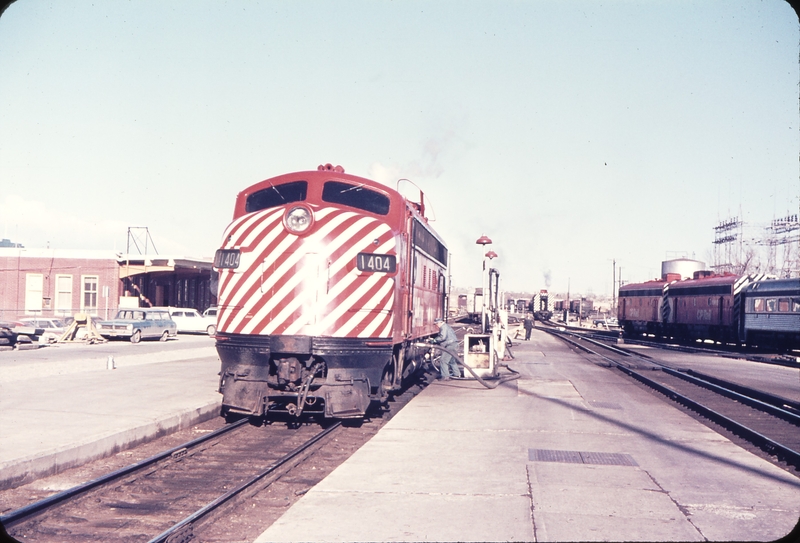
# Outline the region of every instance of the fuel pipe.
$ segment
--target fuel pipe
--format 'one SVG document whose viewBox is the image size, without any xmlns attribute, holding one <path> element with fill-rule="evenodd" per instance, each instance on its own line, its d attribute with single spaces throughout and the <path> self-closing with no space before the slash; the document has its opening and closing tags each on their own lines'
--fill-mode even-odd
<svg viewBox="0 0 800 543">
<path fill-rule="evenodd" d="M 495 381 L 488 382 L 475 373 L 472 368 L 464 364 L 459 357 L 457 353 L 440 345 L 421 342 L 412 344 L 417 347 L 430 348 L 434 348 L 449 354 L 454 358 L 459 365 L 468 371 L 485 387 L 489 389 L 493 389 L 503 383 L 520 378 L 520 373 L 514 370 L 507 365 L 503 364 L 498 364 L 497 367 L 505 367 L 513 374 L 502 377 Z"/>
</svg>

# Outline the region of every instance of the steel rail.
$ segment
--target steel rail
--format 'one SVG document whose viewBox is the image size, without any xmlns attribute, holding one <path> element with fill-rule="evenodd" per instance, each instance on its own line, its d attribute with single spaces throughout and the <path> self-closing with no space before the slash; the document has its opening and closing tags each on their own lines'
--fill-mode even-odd
<svg viewBox="0 0 800 543">
<path fill-rule="evenodd" d="M 614 367 L 646 385 L 660 392 L 675 401 L 697 412 L 712 421 L 746 439 L 763 450 L 800 469 L 800 453 L 754 430 L 675 391 L 670 388 L 644 376 L 617 361 L 589 349 L 568 338 L 564 334 L 553 331 L 552 334 L 584 351 L 600 357 L 612 363 Z M 647 361 L 662 366 L 662 371 L 712 390 L 727 397 L 732 397 L 719 391 L 696 382 L 701 380 L 663 366 L 663 364 Z M 751 401 L 761 405 L 749 405 L 757 409 L 768 412 L 774 416 L 779 417 L 761 406 L 767 406 L 773 409 L 777 409 L 793 417 L 796 415 L 754 399 L 747 398 Z M 725 391 L 734 394 L 738 394 L 732 391 Z"/>
<path fill-rule="evenodd" d="M 800 360 L 796 357 L 791 355 L 783 354 L 773 357 L 766 356 L 759 353 L 764 351 L 752 347 L 748 350 L 744 352 L 737 350 L 734 346 L 726 347 L 722 346 L 714 348 L 707 346 L 701 346 L 685 345 L 678 343 L 671 343 L 667 340 L 657 341 L 642 339 L 635 337 L 625 337 L 626 342 L 633 344 L 662 349 L 682 352 L 695 353 L 702 353 L 721 357 L 743 359 L 768 364 L 794 368 L 800 368 Z"/>
<path fill-rule="evenodd" d="M 152 456 L 139 462 L 135 463 L 53 495 L 24 507 L 20 508 L 0 517 L 0 523 L 7 528 L 15 525 L 38 512 L 51 508 L 59 503 L 143 468 L 182 451 L 187 450 L 203 442 L 224 434 L 248 422 L 248 419 L 243 419 L 234 423 L 222 427 L 210 433 Z"/>
<path fill-rule="evenodd" d="M 671 389 L 621 365 L 617 365 L 617 368 L 637 380 L 655 389 L 668 397 L 746 439 L 763 450 L 796 467 L 800 468 L 800 453 L 753 430 Z"/>
<path fill-rule="evenodd" d="M 796 402 L 782 397 L 764 392 L 754 390 L 744 386 L 698 372 L 691 369 L 685 370 L 689 374 L 699 378 L 735 391 L 740 391 L 744 394 L 751 392 L 755 393 L 752 397 L 777 407 L 787 408 L 800 413 L 800 402 Z"/>
<path fill-rule="evenodd" d="M 169 541 L 189 541 L 192 537 L 193 523 L 222 505 L 280 467 L 342 425 L 341 420 L 313 437 L 305 443 L 299 446 L 269 466 L 265 470 L 209 503 L 189 516 L 185 518 L 149 541 L 148 543 L 165 543 Z"/>
<path fill-rule="evenodd" d="M 665 373 L 675 376 L 693 384 L 697 385 L 739 402 L 787 421 L 796 425 L 800 426 L 800 415 L 788 411 L 771 403 L 760 400 L 754 397 L 761 393 L 743 386 L 739 386 L 740 391 L 736 391 L 724 386 L 709 381 L 682 371 L 678 371 L 664 366 L 662 369 Z"/>
<path fill-rule="evenodd" d="M 666 373 L 682 379 L 693 384 L 707 389 L 756 409 L 770 414 L 793 424 L 800 426 L 800 403 L 734 383 L 700 373 L 690 369 L 686 370 L 678 370 L 662 362 L 643 357 L 638 353 L 631 353 L 577 334 L 566 332 L 560 333 L 574 336 L 619 354 L 644 358 L 646 362 L 659 366 Z M 593 353 L 599 356 L 603 356 L 598 353 Z"/>
</svg>

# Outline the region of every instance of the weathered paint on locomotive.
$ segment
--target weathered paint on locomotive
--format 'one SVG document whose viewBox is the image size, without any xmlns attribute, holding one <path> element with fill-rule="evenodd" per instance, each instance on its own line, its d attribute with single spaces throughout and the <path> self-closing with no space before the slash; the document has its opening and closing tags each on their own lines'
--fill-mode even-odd
<svg viewBox="0 0 800 543">
<path fill-rule="evenodd" d="M 324 409 L 325 417 L 362 417 L 371 400 L 383 398 L 388 390 L 396 387 L 418 353 L 410 344 L 413 340 L 436 333 L 435 318 L 442 315 L 447 254 L 441 241 L 427 225 L 420 206 L 381 184 L 325 167 L 317 171 L 292 173 L 259 182 L 238 195 L 232 224 L 226 230 L 220 250 L 217 347 L 222 363 L 220 385 L 224 409 L 262 415 L 273 406 L 306 410 Z M 293 183 L 303 185 L 287 203 L 254 210 L 248 202 L 274 190 L 279 194 Z M 381 205 L 352 206 L 326 190 L 335 185 L 344 193 L 353 190 L 377 197 Z M 304 208 L 309 224 L 302 232 L 290 231 L 287 222 L 298 206 Z"/>
<path fill-rule="evenodd" d="M 724 275 L 678 281 L 667 286 L 662 307 L 662 333 L 669 336 L 730 341 L 736 341 L 736 330 L 732 313 L 734 294 L 734 286 L 739 278 L 733 275 Z"/>
<path fill-rule="evenodd" d="M 625 285 L 619 288 L 618 322 L 626 333 L 655 333 L 658 329 L 663 300 L 663 293 L 666 281 L 655 280 L 637 284 Z"/>
</svg>

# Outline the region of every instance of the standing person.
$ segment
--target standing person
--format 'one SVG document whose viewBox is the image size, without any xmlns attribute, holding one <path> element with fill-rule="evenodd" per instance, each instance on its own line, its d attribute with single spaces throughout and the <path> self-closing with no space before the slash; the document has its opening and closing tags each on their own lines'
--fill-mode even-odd
<svg viewBox="0 0 800 543">
<path fill-rule="evenodd" d="M 525 329 L 525 340 L 530 340 L 531 333 L 533 326 L 533 322 L 531 318 L 530 314 L 526 314 L 526 315 L 523 321 L 523 325 Z"/>
<path fill-rule="evenodd" d="M 440 318 L 435 318 L 434 323 L 439 327 L 439 333 L 433 341 L 443 347 L 453 351 L 457 350 L 458 342 L 456 334 L 452 328 Z M 442 351 L 440 362 L 440 379 L 445 380 L 449 380 L 452 372 L 453 378 L 461 376 L 456 360 L 446 351 Z"/>
</svg>

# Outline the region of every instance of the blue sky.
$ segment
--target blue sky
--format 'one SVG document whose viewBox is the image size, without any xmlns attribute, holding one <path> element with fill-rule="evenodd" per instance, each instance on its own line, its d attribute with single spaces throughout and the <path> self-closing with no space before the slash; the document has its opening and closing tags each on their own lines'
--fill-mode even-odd
<svg viewBox="0 0 800 543">
<path fill-rule="evenodd" d="M 159 253 L 211 257 L 231 216 L 236 192 L 253 183 L 285 172 L 313 169 L 320 163 L 342 164 L 347 172 L 395 185 L 398 178 L 409 178 L 422 188 L 436 216 L 433 225 L 450 245 L 454 286 L 470 287 L 479 284 L 481 250 L 474 242 L 483 233 L 493 238 L 502 287 L 509 290 L 556 290 L 610 295 L 614 258 L 628 282 L 658 276 L 662 259 L 680 253 L 709 261 L 716 223 L 739 213 L 748 223 L 761 224 L 798 211 L 800 192 L 800 119 L 798 96 L 798 18 L 784 1 L 426 1 L 111 2 L 17 0 L 0 19 L 0 234 L 28 247 L 125 249 L 127 226 L 147 226 Z"/>
</svg>

